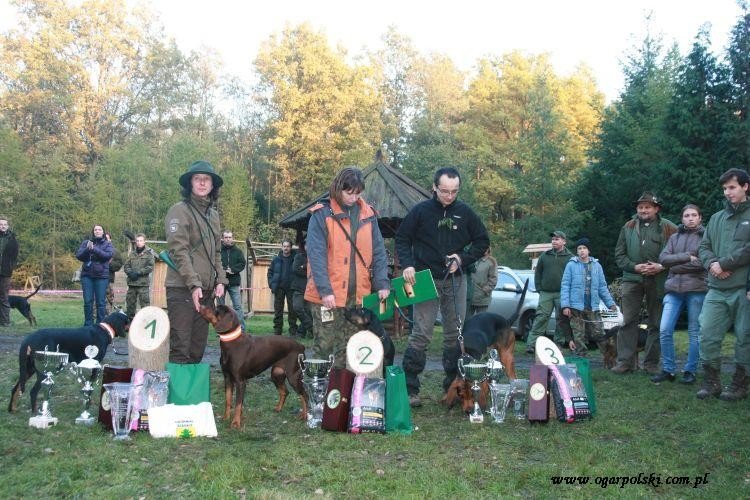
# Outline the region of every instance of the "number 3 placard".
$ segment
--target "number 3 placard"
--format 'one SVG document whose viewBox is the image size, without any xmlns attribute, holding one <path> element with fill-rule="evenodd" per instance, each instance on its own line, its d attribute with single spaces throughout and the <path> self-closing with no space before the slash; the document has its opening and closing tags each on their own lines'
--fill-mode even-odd
<svg viewBox="0 0 750 500">
<path fill-rule="evenodd" d="M 369 331 L 364 330 L 357 333 L 351 337 L 347 344 L 347 366 L 349 370 L 359 375 L 364 375 L 372 377 L 382 377 L 383 347 L 381 341 L 376 335 Z"/>
<path fill-rule="evenodd" d="M 128 336 L 133 346 L 142 351 L 152 351 L 158 348 L 167 338 L 169 333 L 170 327 L 168 316 L 164 310 L 155 306 L 146 306 L 137 312 L 131 323 Z"/>
</svg>

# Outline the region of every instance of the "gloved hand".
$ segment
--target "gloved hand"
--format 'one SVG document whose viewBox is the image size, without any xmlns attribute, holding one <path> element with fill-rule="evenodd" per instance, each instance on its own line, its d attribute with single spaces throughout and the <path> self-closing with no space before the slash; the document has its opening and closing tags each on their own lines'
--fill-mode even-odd
<svg viewBox="0 0 750 500">
<path fill-rule="evenodd" d="M 139 273 L 131 270 L 127 273 L 128 279 L 135 281 L 139 276 Z"/>
</svg>

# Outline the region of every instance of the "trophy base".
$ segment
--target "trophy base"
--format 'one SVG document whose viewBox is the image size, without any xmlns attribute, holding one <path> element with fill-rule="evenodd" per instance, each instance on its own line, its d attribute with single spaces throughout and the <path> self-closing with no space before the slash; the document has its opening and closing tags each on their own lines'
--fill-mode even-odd
<svg viewBox="0 0 750 500">
<path fill-rule="evenodd" d="M 94 424 L 96 420 L 94 417 L 82 417 L 80 416 L 75 419 L 75 424 L 82 425 L 90 426 Z"/>
<path fill-rule="evenodd" d="M 41 429 L 45 429 L 52 426 L 57 425 L 59 418 L 40 415 L 30 418 L 28 424 L 29 426 Z"/>
</svg>

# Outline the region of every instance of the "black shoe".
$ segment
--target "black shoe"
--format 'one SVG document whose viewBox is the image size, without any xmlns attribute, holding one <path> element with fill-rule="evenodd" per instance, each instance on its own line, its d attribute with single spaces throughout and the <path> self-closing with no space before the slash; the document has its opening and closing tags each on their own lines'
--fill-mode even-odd
<svg viewBox="0 0 750 500">
<path fill-rule="evenodd" d="M 675 375 L 667 372 L 662 371 L 660 374 L 654 376 L 650 379 L 653 383 L 657 383 L 657 384 L 665 381 L 674 382 L 675 380 Z"/>
<path fill-rule="evenodd" d="M 681 380 L 680 379 L 680 383 L 687 384 L 694 384 L 696 381 L 696 377 L 694 373 L 693 372 L 685 371 Z"/>
</svg>

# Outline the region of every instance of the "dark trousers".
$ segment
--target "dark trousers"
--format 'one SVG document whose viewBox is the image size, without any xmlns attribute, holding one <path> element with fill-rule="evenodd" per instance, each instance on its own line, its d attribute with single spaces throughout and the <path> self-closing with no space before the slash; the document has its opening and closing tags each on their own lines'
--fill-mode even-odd
<svg viewBox="0 0 750 500">
<path fill-rule="evenodd" d="M 293 309 L 300 321 L 300 326 L 298 330 L 298 334 L 312 336 L 313 330 L 313 322 L 310 309 L 310 305 L 304 300 L 304 292 L 297 291 L 293 291 Z"/>
<path fill-rule="evenodd" d="M 292 290 L 279 287 L 274 294 L 274 334 L 282 334 L 283 328 L 284 304 L 286 303 L 288 314 L 289 331 L 290 335 L 295 335 L 297 330 L 297 316 L 294 312 Z"/>
<path fill-rule="evenodd" d="M 208 322 L 194 309 L 191 291 L 186 287 L 167 287 L 166 292 L 168 315 L 170 322 L 170 345 L 169 362 L 184 364 L 201 362 L 207 342 L 208 332 Z M 207 306 L 212 305 L 213 301 L 212 292 L 203 289 L 203 298 L 200 303 Z"/>
<path fill-rule="evenodd" d="M 90 326 L 94 324 L 94 302 L 96 305 L 96 323 L 103 321 L 107 314 L 106 309 L 106 290 L 109 283 L 109 278 L 94 278 L 87 276 L 82 276 L 81 281 L 84 303 L 84 326 Z"/>
<path fill-rule="evenodd" d="M 622 310 L 624 318 L 624 323 L 617 337 L 618 363 L 635 369 L 639 369 L 635 365 L 638 336 L 638 324 L 640 320 L 641 305 L 645 296 L 646 307 L 648 316 L 648 332 L 644 352 L 644 368 L 654 371 L 658 368 L 660 360 L 660 347 L 659 330 L 663 306 L 663 294 L 652 277 L 644 277 L 642 282 L 622 282 Z"/>
<path fill-rule="evenodd" d="M 8 326 L 10 323 L 10 306 L 8 297 L 11 284 L 11 277 L 2 276 L 0 279 L 0 326 Z"/>
</svg>

